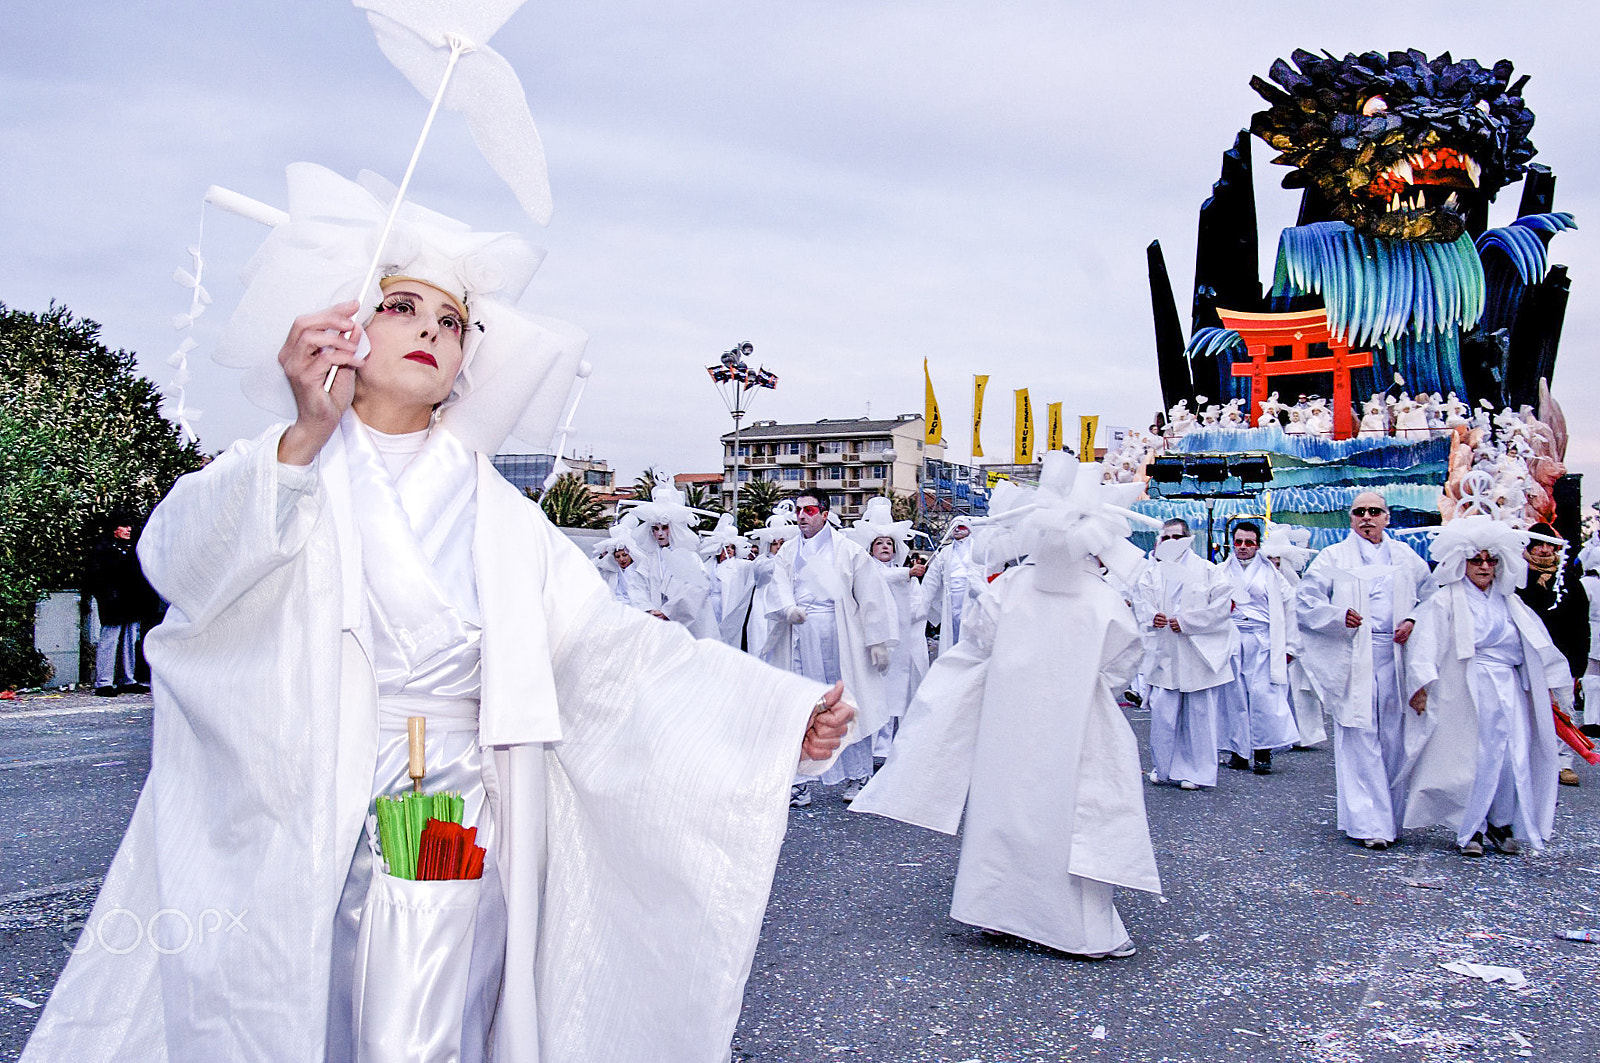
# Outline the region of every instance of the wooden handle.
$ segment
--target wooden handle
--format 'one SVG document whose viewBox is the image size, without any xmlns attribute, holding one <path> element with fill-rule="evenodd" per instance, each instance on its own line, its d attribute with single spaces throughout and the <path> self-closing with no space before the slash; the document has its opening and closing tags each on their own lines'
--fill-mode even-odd
<svg viewBox="0 0 1600 1063">
<path fill-rule="evenodd" d="M 413 783 L 414 792 L 421 792 L 422 780 L 425 774 L 425 717 L 413 716 L 407 718 L 408 746 L 409 760 L 408 773 Z"/>
</svg>

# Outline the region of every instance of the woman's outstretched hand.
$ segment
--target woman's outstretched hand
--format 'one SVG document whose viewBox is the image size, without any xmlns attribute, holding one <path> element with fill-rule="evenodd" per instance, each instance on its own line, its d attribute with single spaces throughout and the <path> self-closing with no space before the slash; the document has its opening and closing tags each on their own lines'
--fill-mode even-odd
<svg viewBox="0 0 1600 1063">
<path fill-rule="evenodd" d="M 291 465 L 308 466 L 329 439 L 354 397 L 354 371 L 338 373 L 329 392 L 322 389 L 330 367 L 350 365 L 362 333 L 353 316 L 360 304 L 353 300 L 296 318 L 278 357 L 293 392 L 297 409 L 297 419 L 281 436 L 278 449 L 278 461 Z"/>
<path fill-rule="evenodd" d="M 842 700 L 843 682 L 837 682 L 819 700 L 813 709 L 811 719 L 802 743 L 802 753 L 806 759 L 817 761 L 826 760 L 837 750 L 850 722 L 854 718 L 856 709 Z"/>
</svg>

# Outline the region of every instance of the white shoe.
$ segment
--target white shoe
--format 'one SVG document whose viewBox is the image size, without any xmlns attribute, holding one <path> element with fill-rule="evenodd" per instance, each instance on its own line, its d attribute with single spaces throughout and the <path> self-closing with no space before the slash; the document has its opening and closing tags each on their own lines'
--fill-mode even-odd
<svg viewBox="0 0 1600 1063">
<path fill-rule="evenodd" d="M 863 780 L 853 779 L 848 782 L 841 795 L 841 800 L 847 804 L 851 803 L 860 793 L 868 780 Z"/>
<path fill-rule="evenodd" d="M 1198 784 L 1188 780 L 1182 780 L 1179 784 L 1179 789 L 1186 791 L 1191 791 L 1198 790 L 1199 788 Z"/>
<path fill-rule="evenodd" d="M 1135 955 L 1137 950 L 1131 939 L 1130 939 L 1121 946 L 1105 954 L 1109 958 L 1127 958 Z"/>
<path fill-rule="evenodd" d="M 789 804 L 791 808 L 807 808 L 811 806 L 812 800 L 808 784 L 796 784 L 791 786 L 791 794 Z"/>
</svg>

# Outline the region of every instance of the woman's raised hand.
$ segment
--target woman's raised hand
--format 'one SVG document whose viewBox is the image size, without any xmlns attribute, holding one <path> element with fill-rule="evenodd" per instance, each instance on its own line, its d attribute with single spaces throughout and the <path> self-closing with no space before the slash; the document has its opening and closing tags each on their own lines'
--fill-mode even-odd
<svg viewBox="0 0 1600 1063">
<path fill-rule="evenodd" d="M 297 418 L 279 440 L 278 459 L 289 465 L 309 465 L 333 433 L 354 397 L 354 371 L 337 373 L 331 389 L 325 392 L 323 385 L 331 367 L 351 365 L 362 330 L 352 316 L 360 305 L 354 299 L 295 319 L 278 357 L 293 392 L 297 409 Z"/>
</svg>

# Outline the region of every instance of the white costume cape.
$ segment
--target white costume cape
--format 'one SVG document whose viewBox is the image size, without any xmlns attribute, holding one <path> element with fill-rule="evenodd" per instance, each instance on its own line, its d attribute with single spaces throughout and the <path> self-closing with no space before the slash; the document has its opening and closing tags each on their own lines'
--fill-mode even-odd
<svg viewBox="0 0 1600 1063">
<path fill-rule="evenodd" d="M 927 608 L 919 581 L 912 577 L 909 569 L 902 566 L 885 565 L 883 570 L 894 605 L 899 627 L 899 642 L 892 651 L 890 667 L 884 675 L 885 696 L 888 712 L 895 717 L 902 716 L 929 666 L 926 631 Z"/>
<path fill-rule="evenodd" d="M 1144 808 L 1137 740 L 1114 698 L 1136 668 L 1142 651 L 1133 618 L 1118 594 L 1096 577 L 1083 578 L 1070 593 L 1045 592 L 1036 585 L 1037 567 L 1027 562 L 996 579 L 965 616 L 962 639 L 933 663 L 902 724 L 888 761 L 850 807 L 953 835 L 967 810 L 951 915 L 962 922 L 1010 933 L 1072 953 L 1100 954 L 1121 946 L 1128 937 L 1110 901 L 1111 885 L 1161 891 Z"/>
<path fill-rule="evenodd" d="M 952 541 L 937 552 L 927 565 L 922 587 L 929 622 L 937 622 L 939 626 L 939 653 L 947 652 L 956 641 L 956 625 L 951 619 L 958 613 L 962 618 L 985 587 L 985 574 L 974 558 L 973 537 L 969 534 L 963 547 L 957 548 L 957 541 Z M 951 571 L 954 566 L 960 566 L 965 576 L 964 588 L 960 590 L 961 598 L 954 597 L 956 590 Z"/>
<path fill-rule="evenodd" d="M 1478 825 L 1462 823 L 1474 787 L 1479 748 L 1480 699 L 1498 697 L 1495 689 L 1480 690 L 1473 669 L 1475 625 L 1467 594 L 1474 590 L 1464 578 L 1442 589 L 1419 607 L 1407 649 L 1408 676 L 1401 690 L 1406 701 L 1420 688 L 1428 687 L 1427 707 L 1421 716 L 1406 708 L 1406 762 L 1400 779 L 1407 793 L 1404 827 L 1445 824 L 1469 838 Z M 1555 734 L 1551 705 L 1554 698 L 1570 702 L 1571 679 L 1567 659 L 1556 649 L 1542 621 L 1514 592 L 1502 596 L 1521 640 L 1524 663 L 1515 669 L 1521 683 L 1519 712 L 1526 713 L 1527 751 L 1511 750 L 1526 757 L 1526 775 L 1519 771 L 1517 836 L 1541 849 L 1552 830 L 1557 788 L 1557 753 L 1562 744 Z"/>
<path fill-rule="evenodd" d="M 1354 531 L 1344 540 L 1322 550 L 1312 562 L 1296 590 L 1296 616 L 1300 631 L 1303 664 L 1314 690 L 1337 724 L 1348 727 L 1375 727 L 1372 710 L 1373 674 L 1368 581 L 1358 575 L 1365 568 Z M 1413 616 L 1417 602 L 1432 593 L 1434 586 L 1427 563 L 1407 545 L 1386 535 L 1394 572 L 1391 582 L 1393 621 L 1396 625 Z M 1396 643 L 1393 648 L 1397 676 L 1404 676 L 1403 645 Z M 1345 611 L 1352 609 L 1364 618 L 1360 628 L 1345 627 Z"/>
<path fill-rule="evenodd" d="M 374 678 L 362 640 L 363 575 L 337 434 L 318 459 L 318 482 L 282 513 L 276 429 L 181 479 L 152 517 L 139 551 L 148 575 L 173 608 L 147 643 L 155 674 L 156 710 L 151 772 L 87 926 L 24 1055 L 29 1062 L 321 1060 L 325 1041 L 333 912 L 368 810 L 378 732 Z M 496 853 L 509 915 L 495 1058 L 513 1063 L 726 1061 L 786 819 L 785 795 L 818 687 L 613 602 L 587 559 L 479 455 L 473 553 L 483 621 L 480 732 L 498 835 Z M 117 916 L 146 920 L 158 913 L 183 913 L 198 932 L 181 950 L 164 940 L 112 952 L 87 939 L 98 928 L 119 943 Z"/>
</svg>

